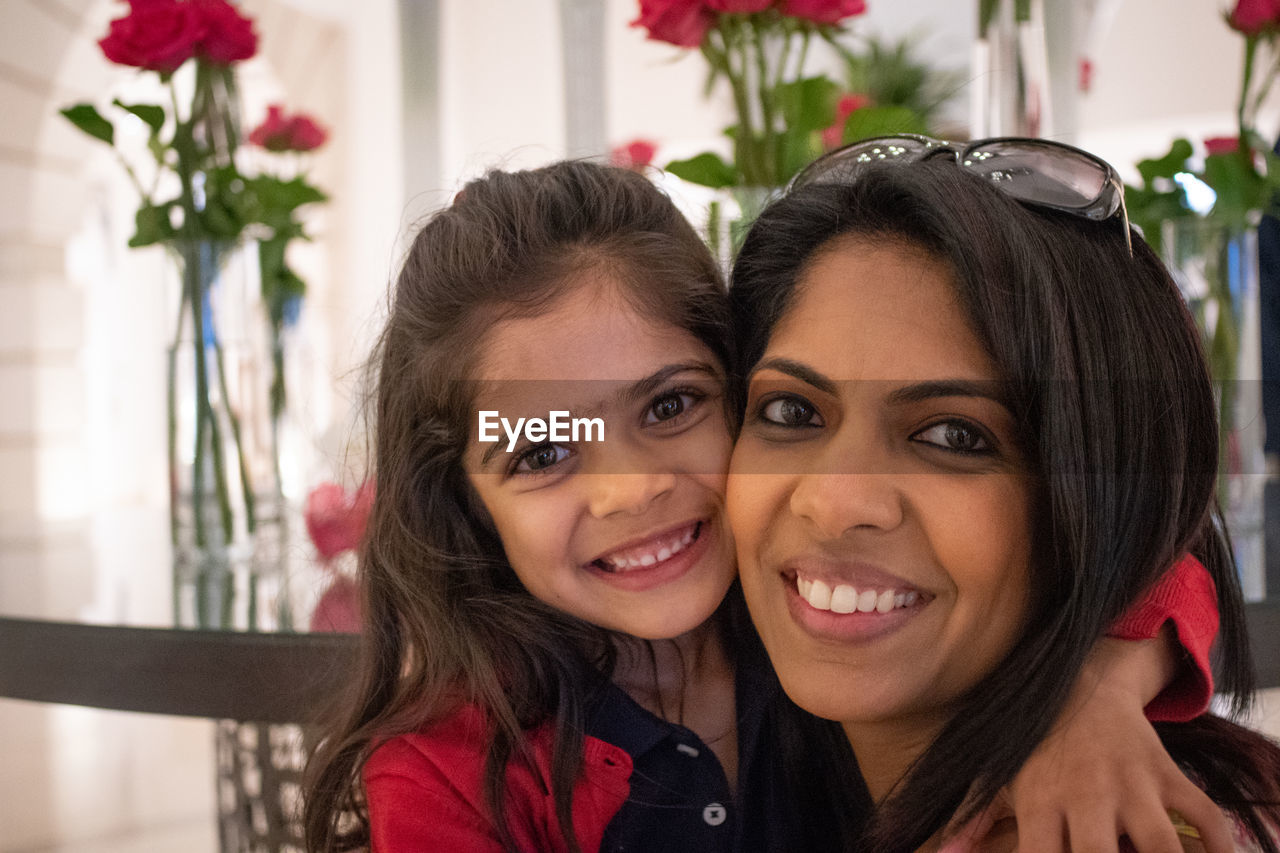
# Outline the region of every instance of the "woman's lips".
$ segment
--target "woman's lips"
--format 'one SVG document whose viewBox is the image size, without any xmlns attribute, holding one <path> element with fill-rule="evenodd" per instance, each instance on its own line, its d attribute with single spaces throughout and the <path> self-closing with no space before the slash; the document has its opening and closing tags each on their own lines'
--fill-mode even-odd
<svg viewBox="0 0 1280 853">
<path fill-rule="evenodd" d="M 919 615 L 936 596 L 888 573 L 865 566 L 833 566 L 829 564 L 793 564 L 780 573 L 785 600 L 792 619 L 803 631 L 820 640 L 847 643 L 869 641 L 893 633 Z"/>
<path fill-rule="evenodd" d="M 714 527 L 704 519 L 695 521 L 667 531 L 625 548 L 612 551 L 588 563 L 585 567 L 591 574 L 615 587 L 630 591 L 644 591 L 676 580 L 692 569 L 707 552 L 714 537 Z"/>
</svg>

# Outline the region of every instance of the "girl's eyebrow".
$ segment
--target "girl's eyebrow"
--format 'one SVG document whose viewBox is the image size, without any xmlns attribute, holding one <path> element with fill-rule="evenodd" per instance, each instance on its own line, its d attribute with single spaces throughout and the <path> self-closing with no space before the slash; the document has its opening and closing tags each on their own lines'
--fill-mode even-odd
<svg viewBox="0 0 1280 853">
<path fill-rule="evenodd" d="M 716 378 L 720 372 L 711 364 L 700 361 L 691 361 L 666 365 L 648 376 L 637 381 L 622 390 L 618 395 L 619 399 L 629 402 L 636 402 L 650 396 L 673 377 L 684 372 L 700 372 Z"/>
<path fill-rule="evenodd" d="M 805 364 L 789 359 L 775 357 L 759 362 L 748 377 L 749 381 L 754 380 L 756 374 L 763 370 L 770 369 L 786 374 L 802 381 L 823 392 L 834 396 L 837 392 L 837 386 L 835 382 Z"/>
<path fill-rule="evenodd" d="M 614 395 L 615 399 L 625 403 L 634 403 L 649 397 L 673 377 L 686 372 L 700 372 L 717 379 L 721 372 L 712 364 L 700 360 L 666 365 L 649 375 L 621 389 Z M 480 462 L 482 468 L 487 467 L 503 446 L 504 439 L 485 450 Z M 603 401 L 584 408 L 580 407 L 574 410 L 574 415 L 589 417 L 597 415 L 605 409 Z"/>
</svg>

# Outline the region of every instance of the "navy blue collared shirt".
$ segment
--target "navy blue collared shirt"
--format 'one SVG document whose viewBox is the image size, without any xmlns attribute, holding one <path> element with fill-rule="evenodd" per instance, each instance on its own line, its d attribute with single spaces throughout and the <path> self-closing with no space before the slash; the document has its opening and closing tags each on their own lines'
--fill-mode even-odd
<svg viewBox="0 0 1280 853">
<path fill-rule="evenodd" d="M 789 853 L 801 850 L 796 816 L 785 791 L 783 776 L 769 730 L 769 707 L 780 698 L 781 689 L 773 673 L 766 667 L 742 665 L 735 676 L 739 758 L 738 787 L 735 795 L 714 752 L 691 729 L 660 719 L 640 706 L 616 685 L 608 685 L 588 715 L 586 734 L 623 748 L 633 759 L 630 797 L 606 828 L 600 853 L 741 853 Z"/>
</svg>

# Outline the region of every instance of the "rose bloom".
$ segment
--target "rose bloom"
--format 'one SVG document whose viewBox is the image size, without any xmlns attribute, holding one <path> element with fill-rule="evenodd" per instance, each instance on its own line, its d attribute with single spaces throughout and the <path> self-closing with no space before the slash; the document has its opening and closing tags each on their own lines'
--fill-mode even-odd
<svg viewBox="0 0 1280 853">
<path fill-rule="evenodd" d="M 774 4 L 774 0 L 704 0 L 706 6 L 714 11 L 723 13 L 746 14 L 757 13 L 765 10 Z"/>
<path fill-rule="evenodd" d="M 1238 0 L 1228 20 L 1231 27 L 1247 35 L 1256 35 L 1265 29 L 1280 26 L 1280 0 Z"/>
<path fill-rule="evenodd" d="M 702 0 L 639 0 L 639 16 L 630 24 L 648 29 L 648 39 L 667 42 L 682 47 L 696 47 L 700 45 L 707 31 L 714 22 L 714 14 Z M 736 0 L 724 0 L 729 4 Z"/>
<path fill-rule="evenodd" d="M 342 486 L 332 483 L 323 484 L 312 490 L 307 499 L 304 514 L 307 531 L 321 558 L 327 561 L 346 551 L 355 549 L 361 542 L 372 505 L 374 490 L 371 482 L 367 482 L 350 495 Z"/>
<path fill-rule="evenodd" d="M 285 113 L 280 105 L 270 105 L 266 117 L 263 122 L 251 131 L 248 138 L 249 142 L 271 151 L 310 151 L 322 145 L 327 140 L 327 132 L 306 114 L 298 113 L 291 116 Z"/>
<path fill-rule="evenodd" d="M 611 152 L 610 160 L 613 165 L 639 171 L 651 164 L 656 153 L 657 147 L 655 143 L 644 139 L 636 139 L 626 144 L 615 147 Z"/>
<path fill-rule="evenodd" d="M 1238 151 L 1240 147 L 1240 141 L 1238 137 L 1212 137 L 1204 140 L 1204 145 L 1207 155 L 1217 155 L 1232 154 Z"/>
<path fill-rule="evenodd" d="M 782 0 L 781 11 L 786 15 L 807 20 L 820 25 L 834 25 L 847 18 L 865 13 L 867 8 L 864 0 Z"/>
<path fill-rule="evenodd" d="M 835 123 L 822 131 L 823 144 L 826 149 L 833 149 L 842 145 L 845 123 L 852 113 L 872 103 L 871 98 L 865 94 L 855 93 L 846 93 L 840 97 L 837 106 Z"/>
<path fill-rule="evenodd" d="M 223 0 L 189 0 L 198 9 L 206 30 L 199 47 L 199 53 L 213 63 L 223 65 L 250 58 L 256 54 L 257 37 L 253 30 L 252 21 L 243 15 L 231 4 Z"/>
<path fill-rule="evenodd" d="M 115 63 L 142 68 L 165 74 L 173 72 L 195 53 L 196 46 L 204 35 L 206 30 L 204 19 L 195 5 L 174 0 L 132 0 L 129 14 L 110 23 L 108 34 L 98 42 L 106 58 Z"/>
</svg>

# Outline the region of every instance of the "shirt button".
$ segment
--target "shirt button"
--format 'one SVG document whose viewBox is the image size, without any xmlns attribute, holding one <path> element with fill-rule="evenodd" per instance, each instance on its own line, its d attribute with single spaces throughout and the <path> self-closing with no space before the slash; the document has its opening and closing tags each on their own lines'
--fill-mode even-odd
<svg viewBox="0 0 1280 853">
<path fill-rule="evenodd" d="M 718 826 L 724 823 L 727 817 L 727 810 L 721 803 L 711 803 L 704 808 L 702 815 L 705 823 L 711 826 Z"/>
</svg>

